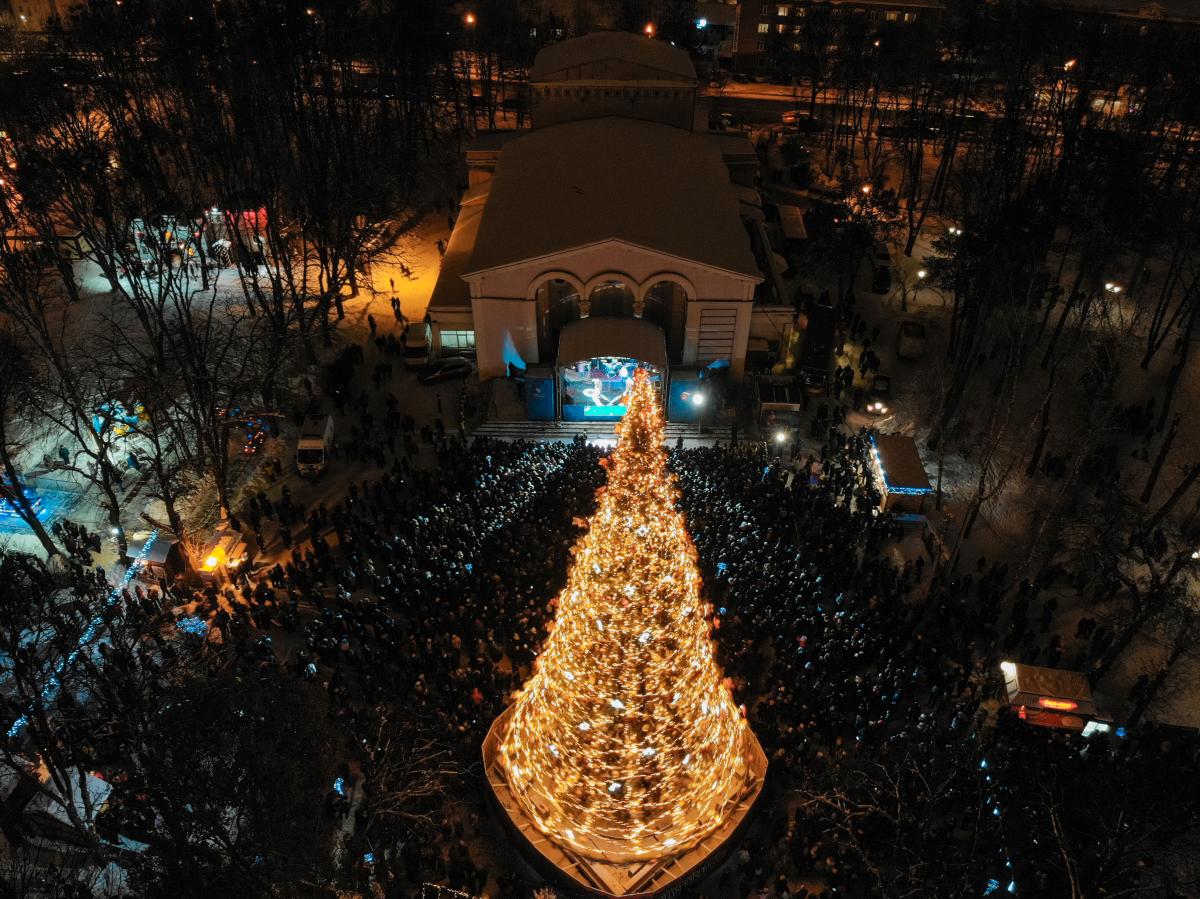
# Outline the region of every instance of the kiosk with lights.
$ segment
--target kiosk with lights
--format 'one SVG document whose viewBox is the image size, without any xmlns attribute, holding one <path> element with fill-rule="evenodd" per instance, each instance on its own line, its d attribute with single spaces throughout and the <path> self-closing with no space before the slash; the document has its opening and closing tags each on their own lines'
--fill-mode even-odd
<svg viewBox="0 0 1200 899">
<path fill-rule="evenodd" d="M 1099 711 L 1086 675 L 1076 672 L 1005 661 L 999 664 L 1005 681 L 1003 700 L 1021 719 L 1033 725 L 1081 732 L 1084 736 L 1109 732 L 1113 719 Z"/>
<path fill-rule="evenodd" d="M 206 546 L 198 570 L 201 577 L 207 584 L 229 578 L 245 563 L 248 557 L 247 545 L 239 533 L 230 529 L 222 529 L 215 532 L 213 537 Z"/>
<path fill-rule="evenodd" d="M 876 484 L 881 494 L 881 509 L 918 516 L 923 515 L 925 499 L 933 490 L 926 473 L 913 437 L 895 434 L 874 434 L 871 438 L 871 466 Z"/>
</svg>

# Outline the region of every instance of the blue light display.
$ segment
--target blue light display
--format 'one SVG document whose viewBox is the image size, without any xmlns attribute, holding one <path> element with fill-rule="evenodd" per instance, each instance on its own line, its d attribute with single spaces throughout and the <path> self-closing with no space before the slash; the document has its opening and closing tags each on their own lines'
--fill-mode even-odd
<svg viewBox="0 0 1200 899">
<path fill-rule="evenodd" d="M 50 702 L 58 695 L 61 684 L 61 678 L 68 666 L 72 664 L 82 651 L 94 638 L 105 621 L 103 614 L 99 614 L 92 619 L 81 635 L 75 648 L 57 663 L 54 670 L 42 692 L 43 701 Z M 153 530 L 117 585 L 113 587 L 105 602 L 105 609 L 110 608 L 118 603 L 124 590 L 141 569 L 150 550 L 158 538 L 158 530 Z M 12 738 L 18 736 L 28 723 L 28 714 L 24 714 L 16 719 L 7 731 L 7 737 Z"/>
</svg>

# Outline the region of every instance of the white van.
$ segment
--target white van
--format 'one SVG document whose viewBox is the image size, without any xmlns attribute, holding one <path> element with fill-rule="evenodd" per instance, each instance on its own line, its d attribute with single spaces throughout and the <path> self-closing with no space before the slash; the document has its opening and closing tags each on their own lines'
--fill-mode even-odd
<svg viewBox="0 0 1200 899">
<path fill-rule="evenodd" d="M 419 369 L 429 361 L 431 353 L 431 328 L 427 322 L 414 322 L 406 328 L 403 341 L 404 345 L 403 351 L 405 367 L 409 369 Z"/>
<path fill-rule="evenodd" d="M 334 422 L 331 415 L 307 415 L 302 425 L 296 448 L 296 464 L 298 473 L 303 477 L 317 477 L 326 470 L 328 455 L 332 450 L 334 431 Z"/>
</svg>

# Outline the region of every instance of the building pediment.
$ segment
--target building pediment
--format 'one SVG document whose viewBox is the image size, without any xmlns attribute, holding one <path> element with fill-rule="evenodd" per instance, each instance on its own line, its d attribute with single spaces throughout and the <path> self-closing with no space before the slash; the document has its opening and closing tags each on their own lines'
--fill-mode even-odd
<svg viewBox="0 0 1200 899">
<path fill-rule="evenodd" d="M 502 281 L 518 284 L 523 282 L 530 283 L 542 273 L 559 272 L 570 273 L 582 284 L 607 275 L 624 276 L 637 284 L 659 272 L 674 272 L 691 280 L 709 281 L 715 279 L 753 286 L 762 280 L 761 275 L 732 270 L 619 239 L 614 238 L 579 246 L 485 270 L 467 272 L 462 278 L 477 287 L 480 295 L 496 295 L 489 285 Z"/>
</svg>

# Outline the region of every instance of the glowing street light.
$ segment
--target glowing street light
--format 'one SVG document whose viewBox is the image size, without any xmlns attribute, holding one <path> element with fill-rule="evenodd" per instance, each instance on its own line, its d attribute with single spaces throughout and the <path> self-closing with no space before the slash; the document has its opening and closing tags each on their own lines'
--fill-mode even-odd
<svg viewBox="0 0 1200 899">
<path fill-rule="evenodd" d="M 702 17 L 696 20 L 696 28 L 702 30 L 708 27 L 708 23 L 707 19 Z"/>
<path fill-rule="evenodd" d="M 787 432 L 783 430 L 780 430 L 775 433 L 774 438 L 777 443 L 782 444 L 787 442 L 788 438 Z"/>
<path fill-rule="evenodd" d="M 1114 282 L 1106 282 L 1103 289 L 1113 294 L 1118 294 L 1122 291 L 1122 287 Z"/>
<path fill-rule="evenodd" d="M 656 30 L 653 23 L 648 22 L 644 27 L 643 31 L 648 38 L 653 38 Z"/>
<path fill-rule="evenodd" d="M 703 409 L 706 402 L 706 397 L 703 392 L 697 391 L 691 395 L 691 400 L 697 411 L 697 435 L 701 434 Z"/>
<path fill-rule="evenodd" d="M 1077 63 L 1076 59 L 1072 58 L 1064 63 L 1063 67 L 1064 71 L 1071 71 L 1075 67 Z"/>
<path fill-rule="evenodd" d="M 869 184 L 864 184 L 861 188 L 861 192 L 865 195 L 869 195 L 872 190 L 872 186 Z"/>
<path fill-rule="evenodd" d="M 465 24 L 469 26 L 474 26 L 476 23 L 476 17 L 473 12 L 469 12 L 465 14 L 464 19 Z"/>
<path fill-rule="evenodd" d="M 924 280 L 928 274 L 927 270 L 923 269 L 919 269 L 916 274 L 919 280 Z"/>
</svg>

